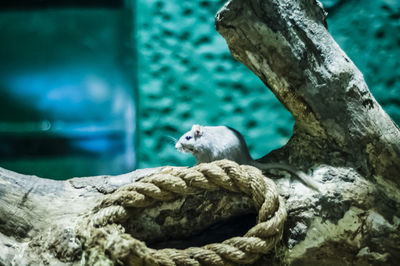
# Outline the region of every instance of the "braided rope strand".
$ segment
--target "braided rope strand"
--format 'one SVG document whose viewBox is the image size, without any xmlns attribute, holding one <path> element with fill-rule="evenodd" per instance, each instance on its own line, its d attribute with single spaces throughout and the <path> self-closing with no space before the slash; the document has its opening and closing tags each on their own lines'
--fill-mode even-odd
<svg viewBox="0 0 400 266">
<path fill-rule="evenodd" d="M 275 183 L 262 175 L 261 171 L 251 166 L 242 165 L 226 160 L 221 160 L 210 163 L 197 165 L 191 168 L 171 167 L 166 167 L 159 173 L 154 174 L 139 181 L 120 188 L 113 193 L 106 196 L 103 200 L 93 211 L 92 215 L 86 215 L 87 222 L 81 222 L 81 236 L 87 240 L 85 254 L 87 262 L 95 260 L 93 256 L 100 257 L 104 260 L 108 259 L 111 264 L 115 263 L 131 265 L 224 265 L 252 264 L 261 256 L 269 252 L 280 240 L 285 220 L 287 215 L 283 199 L 279 196 Z M 191 247 L 183 250 L 175 249 L 165 249 L 157 250 L 146 247 L 145 243 L 124 232 L 120 224 L 129 217 L 126 208 L 133 208 L 139 211 L 144 208 L 149 208 L 157 202 L 165 202 L 203 191 L 214 191 L 219 189 L 246 194 L 250 198 L 258 212 L 257 224 L 253 227 L 242 237 L 234 237 L 219 243 L 208 244 L 202 247 Z M 99 244 L 103 251 L 103 255 L 99 250 Z"/>
</svg>

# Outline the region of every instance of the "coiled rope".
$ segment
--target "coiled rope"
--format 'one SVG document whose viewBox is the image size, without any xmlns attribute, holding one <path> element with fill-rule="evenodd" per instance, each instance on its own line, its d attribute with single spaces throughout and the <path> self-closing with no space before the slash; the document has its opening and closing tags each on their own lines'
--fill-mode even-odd
<svg viewBox="0 0 400 266">
<path fill-rule="evenodd" d="M 106 196 L 102 202 L 94 209 L 92 214 L 87 216 L 86 222 L 80 224 L 80 234 L 85 246 L 82 258 L 81 264 L 94 265 L 107 265 L 120 264 L 137 266 L 142 265 L 226 265 L 251 264 L 258 260 L 260 256 L 269 252 L 280 240 L 286 215 L 286 210 L 282 199 L 279 195 L 274 182 L 262 175 L 261 171 L 251 166 L 242 165 L 226 160 L 221 160 L 210 163 L 197 165 L 191 168 L 168 167 L 159 173 L 146 177 L 139 181 L 120 188 L 113 193 Z M 128 218 L 127 208 L 143 209 L 161 201 L 169 201 L 204 190 L 213 191 L 220 189 L 246 194 L 252 201 L 258 212 L 257 224 L 253 227 L 242 237 L 234 237 L 219 243 L 208 244 L 202 247 L 193 247 L 181 250 L 177 249 L 162 249 L 158 250 L 149 248 L 141 241 L 124 232 L 124 228 L 120 224 Z"/>
</svg>

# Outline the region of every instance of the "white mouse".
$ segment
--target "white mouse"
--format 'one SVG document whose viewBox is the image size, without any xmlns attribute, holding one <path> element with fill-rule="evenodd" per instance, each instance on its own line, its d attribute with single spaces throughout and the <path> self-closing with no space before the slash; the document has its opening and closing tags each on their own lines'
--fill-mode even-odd
<svg viewBox="0 0 400 266">
<path fill-rule="evenodd" d="M 301 171 L 296 169 L 289 165 L 281 163 L 261 163 L 252 159 L 250 155 L 245 141 L 242 135 L 236 130 L 232 128 L 224 126 L 207 126 L 193 125 L 191 130 L 185 133 L 177 142 L 175 146 L 177 150 L 183 153 L 191 153 L 197 159 L 197 163 L 206 163 L 218 160 L 226 159 L 234 161 L 240 164 L 252 165 L 262 170 L 280 169 L 285 170 L 295 175 L 307 185 L 315 190 L 319 191 L 319 186 L 312 178 Z"/>
</svg>

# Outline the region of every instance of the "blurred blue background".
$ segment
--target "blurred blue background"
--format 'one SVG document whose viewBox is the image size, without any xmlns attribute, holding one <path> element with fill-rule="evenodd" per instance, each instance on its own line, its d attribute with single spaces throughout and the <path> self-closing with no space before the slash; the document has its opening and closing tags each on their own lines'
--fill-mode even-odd
<svg viewBox="0 0 400 266">
<path fill-rule="evenodd" d="M 136 63 L 133 33 L 133 8 L 122 1 L 1 1 L 0 6 L 0 94 L 0 166 L 23 173 L 53 178 L 106 174 L 116 174 L 132 170 L 136 164 L 135 142 L 136 126 Z"/>
<path fill-rule="evenodd" d="M 77 176 L 123 173 L 134 169 L 164 165 L 190 165 L 195 163 L 193 157 L 175 152 L 173 138 L 178 138 L 194 124 L 231 126 L 243 133 L 253 157 L 257 158 L 285 144 L 290 138 L 294 122 L 290 114 L 256 76 L 232 57 L 224 40 L 214 29 L 214 15 L 226 1 L 130 0 L 35 0 L 5 0 L 0 5 L 0 166 L 23 173 L 61 179 Z M 323 3 L 329 13 L 328 18 L 329 31 L 362 72 L 373 94 L 396 123 L 400 124 L 400 4 L 398 0 L 345 1 L 325 0 Z"/>
</svg>

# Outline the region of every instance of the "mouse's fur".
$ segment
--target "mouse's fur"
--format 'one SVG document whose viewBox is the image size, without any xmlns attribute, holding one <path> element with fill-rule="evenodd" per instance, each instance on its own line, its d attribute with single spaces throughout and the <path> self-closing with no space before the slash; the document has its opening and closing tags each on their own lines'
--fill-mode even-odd
<svg viewBox="0 0 400 266">
<path fill-rule="evenodd" d="M 224 126 L 207 126 L 193 125 L 191 130 L 183 135 L 178 141 L 175 146 L 178 151 L 185 153 L 192 153 L 197 160 L 197 163 L 208 163 L 216 160 L 227 159 L 234 161 L 240 164 L 245 164 L 254 166 L 262 170 L 279 169 L 285 170 L 294 174 L 306 184 L 315 190 L 319 190 L 318 184 L 310 177 L 303 172 L 295 169 L 290 165 L 279 163 L 261 163 L 252 159 L 250 155 L 245 141 L 242 135 L 236 130 L 232 128 Z"/>
</svg>

